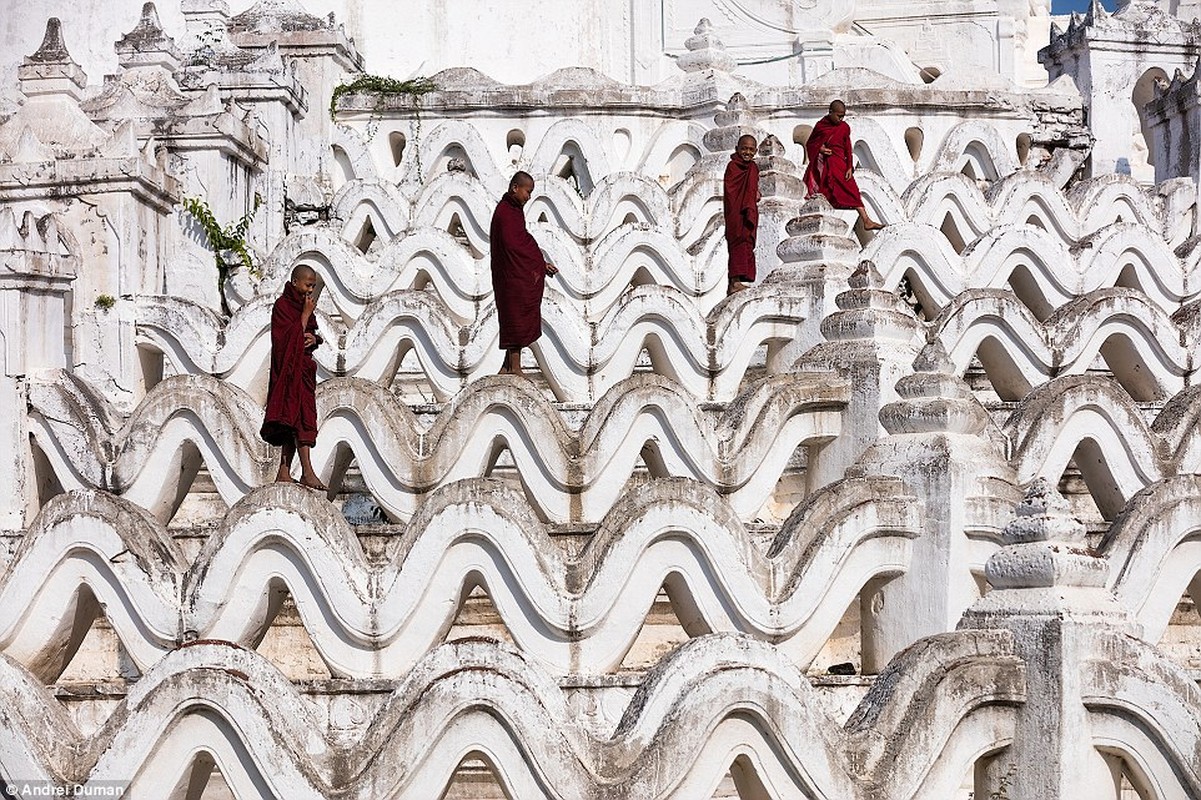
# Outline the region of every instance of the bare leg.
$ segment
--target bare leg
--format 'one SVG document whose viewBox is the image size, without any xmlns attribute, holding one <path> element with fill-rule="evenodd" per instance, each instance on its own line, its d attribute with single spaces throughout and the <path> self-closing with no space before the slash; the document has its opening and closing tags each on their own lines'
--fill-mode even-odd
<svg viewBox="0 0 1201 800">
<path fill-rule="evenodd" d="M 505 360 L 498 374 L 505 375 L 523 375 L 520 362 L 520 348 L 511 348 L 506 351 Z"/>
<path fill-rule="evenodd" d="M 290 443 L 281 446 L 281 460 L 277 473 L 276 482 L 282 482 L 289 483 L 294 481 L 290 473 L 291 463 L 296 451 L 295 444 Z"/>
<path fill-rule="evenodd" d="M 306 445 L 298 445 L 297 449 L 299 454 L 302 468 L 302 474 L 300 482 L 304 486 L 322 491 L 327 491 L 327 487 L 320 480 L 313 469 L 310 458 L 310 446 Z"/>
<path fill-rule="evenodd" d="M 869 216 L 864 207 L 860 206 L 855 209 L 859 216 L 859 220 L 864 230 L 869 231 L 879 230 L 885 227 L 882 223 L 876 222 Z"/>
</svg>

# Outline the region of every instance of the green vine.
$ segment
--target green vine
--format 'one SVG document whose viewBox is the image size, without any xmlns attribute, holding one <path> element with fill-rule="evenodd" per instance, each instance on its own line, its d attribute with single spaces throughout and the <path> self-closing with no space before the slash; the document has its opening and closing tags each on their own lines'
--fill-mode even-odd
<svg viewBox="0 0 1201 800">
<path fill-rule="evenodd" d="M 387 77 L 368 74 L 360 74 L 352 82 L 335 87 L 331 96 L 329 112 L 331 120 L 335 120 L 338 101 L 343 95 L 360 93 L 376 95 L 375 110 L 380 111 L 385 97 L 390 96 L 408 96 L 415 107 L 418 107 L 418 99 L 423 95 L 436 91 L 437 87 L 430 78 L 422 76 L 403 81 Z"/>
<path fill-rule="evenodd" d="M 227 316 L 230 312 L 225 298 L 224 287 L 230 272 L 230 267 L 221 254 L 226 251 L 234 253 L 250 275 L 255 278 L 261 277 L 261 272 L 255 264 L 248 250 L 245 238 L 250 225 L 257 211 L 262 204 L 262 197 L 255 192 L 253 206 L 251 210 L 236 222 L 224 227 L 219 223 L 205 200 L 198 197 L 185 197 L 182 202 L 184 208 L 199 224 L 204 231 L 215 254 L 215 261 L 218 271 L 218 289 L 223 311 Z"/>
<path fill-rule="evenodd" d="M 361 74 L 349 83 L 336 86 L 332 93 L 329 107 L 330 119 L 336 122 L 337 105 L 341 97 L 348 94 L 375 94 L 375 100 L 372 113 L 368 120 L 366 134 L 369 141 L 375 137 L 381 117 L 381 113 L 386 97 L 407 97 L 414 110 L 415 124 L 413 147 L 417 148 L 420 139 L 422 126 L 420 101 L 421 97 L 437 90 L 436 84 L 428 77 L 420 76 L 403 81 L 387 77 L 368 74 Z M 421 173 L 420 152 L 419 148 L 415 150 L 418 175 Z"/>
</svg>

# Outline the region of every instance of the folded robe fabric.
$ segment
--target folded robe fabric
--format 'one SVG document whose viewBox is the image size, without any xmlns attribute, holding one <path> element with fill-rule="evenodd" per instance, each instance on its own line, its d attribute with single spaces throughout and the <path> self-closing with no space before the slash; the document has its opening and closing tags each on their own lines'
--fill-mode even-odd
<svg viewBox="0 0 1201 800">
<path fill-rule="evenodd" d="M 827 115 L 817 123 L 806 143 L 809 165 L 803 178 L 809 195 L 823 194 L 835 209 L 855 209 L 864 205 L 855 177 L 846 178 L 848 167 L 853 163 L 850 126 L 844 121 L 834 122 Z M 819 150 L 823 145 L 832 151 L 830 155 L 822 155 Z"/>
<path fill-rule="evenodd" d="M 273 306 L 271 326 L 272 345 L 270 374 L 265 416 L 260 435 L 268 443 L 279 446 L 295 443 L 310 446 L 316 445 L 317 421 L 315 394 L 316 384 L 316 364 L 310 353 L 316 346 L 305 349 L 304 333 L 312 333 L 320 345 L 315 315 L 310 316 L 306 326 L 302 327 L 300 322 L 304 303 L 304 297 L 290 280 Z"/>
<path fill-rule="evenodd" d="M 729 278 L 735 280 L 755 281 L 756 269 L 754 254 L 759 215 L 758 206 L 759 169 L 754 161 L 745 161 L 735 154 L 727 165 L 723 183 L 723 208 L 725 224 L 725 234 L 729 255 Z"/>
<path fill-rule="evenodd" d="M 528 231 L 522 207 L 510 193 L 506 192 L 495 209 L 490 225 L 491 273 L 500 331 L 500 348 L 505 350 L 529 346 L 541 336 L 541 306 L 544 290 L 546 261 L 536 241 Z"/>
</svg>

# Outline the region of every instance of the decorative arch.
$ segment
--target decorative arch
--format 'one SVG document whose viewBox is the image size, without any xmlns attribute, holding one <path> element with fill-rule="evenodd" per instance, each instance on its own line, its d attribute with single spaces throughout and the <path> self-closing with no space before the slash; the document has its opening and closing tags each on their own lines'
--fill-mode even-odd
<svg viewBox="0 0 1201 800">
<path fill-rule="evenodd" d="M 942 171 L 961 172 L 969 162 L 977 173 L 974 178 L 993 181 L 1016 172 L 1020 167 L 1014 149 L 1014 144 L 1004 139 L 993 125 L 977 120 L 968 120 L 957 125 L 948 132 L 932 164 L 931 171 Z"/>
</svg>

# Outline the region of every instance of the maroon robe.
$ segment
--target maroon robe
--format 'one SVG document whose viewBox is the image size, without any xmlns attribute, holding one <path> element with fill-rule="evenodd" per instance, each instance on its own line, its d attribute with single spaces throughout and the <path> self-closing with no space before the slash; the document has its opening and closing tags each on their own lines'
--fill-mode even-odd
<svg viewBox="0 0 1201 800">
<path fill-rule="evenodd" d="M 304 333 L 313 333 L 318 345 L 323 340 L 316 335 L 317 325 L 315 315 L 311 315 L 305 328 L 300 323 L 304 301 L 303 296 L 290 280 L 273 306 L 271 326 L 272 345 L 270 374 L 265 417 L 260 434 L 265 441 L 276 446 L 294 444 L 314 446 L 317 434 L 316 391 L 316 364 L 311 354 L 317 344 L 305 349 Z"/>
<path fill-rule="evenodd" d="M 528 231 L 522 207 L 510 193 L 506 192 L 495 209 L 490 226 L 490 256 L 493 288 L 500 330 L 499 348 L 507 350 L 529 346 L 542 335 L 541 308 L 546 272 L 546 261 L 536 241 Z"/>
<path fill-rule="evenodd" d="M 753 282 L 756 276 L 755 249 L 759 213 L 758 209 L 759 169 L 754 161 L 744 161 L 735 153 L 726 167 L 723 184 L 723 206 L 726 237 L 729 255 L 728 277 L 732 280 Z"/>
<path fill-rule="evenodd" d="M 806 143 L 809 165 L 803 178 L 809 195 L 823 194 L 833 207 L 839 209 L 856 209 L 864 205 L 857 183 L 853 176 L 846 178 L 847 171 L 853 160 L 850 126 L 843 120 L 835 123 L 826 115 L 816 125 Z M 833 152 L 829 155 L 822 155 L 819 150 L 824 145 Z"/>
</svg>

